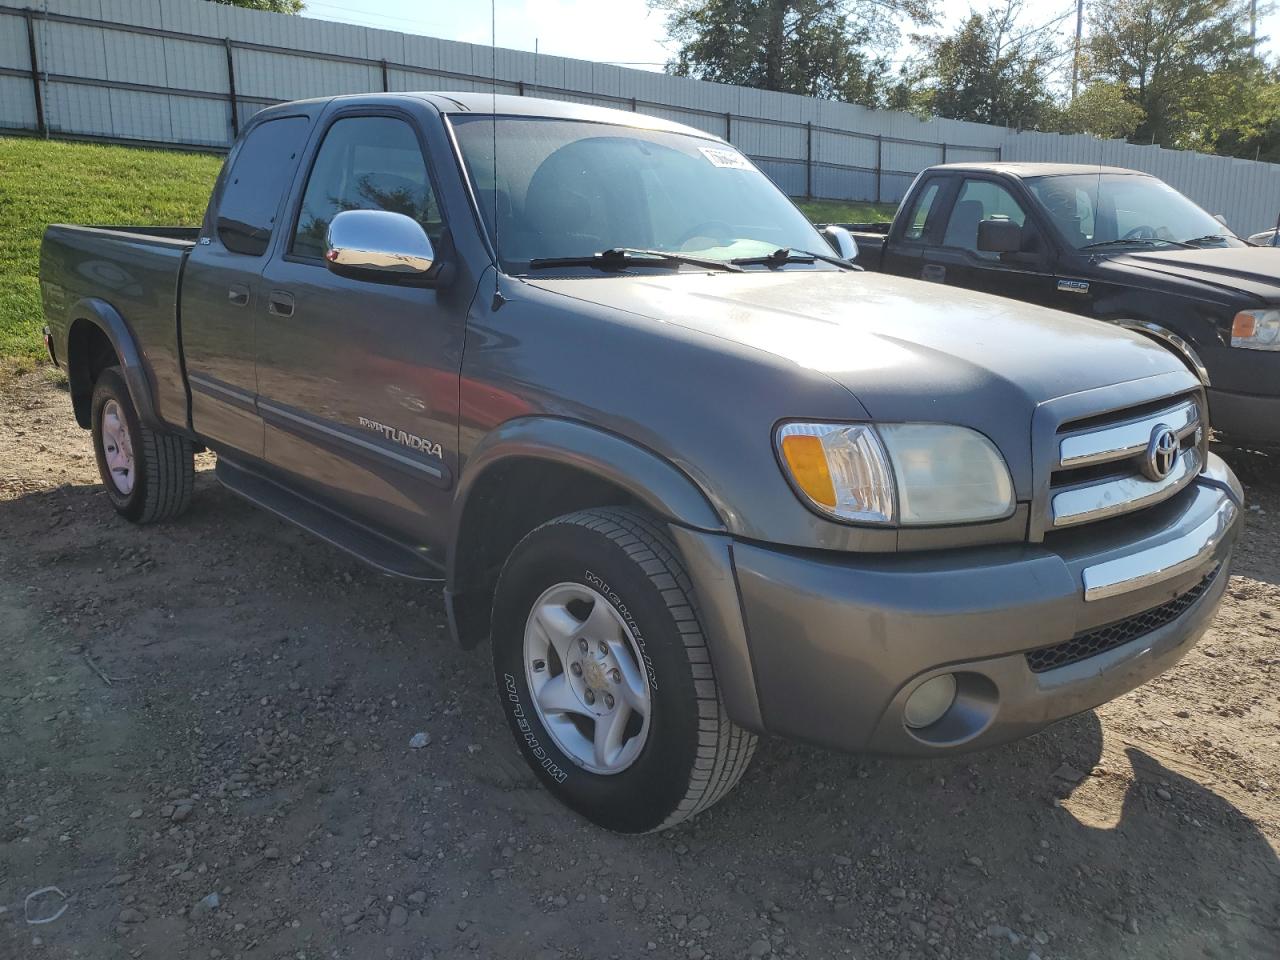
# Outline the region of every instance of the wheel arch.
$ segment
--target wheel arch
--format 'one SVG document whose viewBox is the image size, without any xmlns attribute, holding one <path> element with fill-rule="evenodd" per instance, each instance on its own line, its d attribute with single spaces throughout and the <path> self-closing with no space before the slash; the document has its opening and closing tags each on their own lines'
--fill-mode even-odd
<svg viewBox="0 0 1280 960">
<path fill-rule="evenodd" d="M 113 359 L 120 368 L 139 420 L 146 426 L 153 429 L 161 427 L 153 403 L 150 381 L 134 336 L 121 315 L 108 303 L 95 297 L 79 300 L 69 311 L 68 333 L 65 351 L 69 386 L 77 423 L 84 428 L 89 428 L 91 419 L 90 405 L 94 383 L 98 375 Z"/>
<path fill-rule="evenodd" d="M 1165 347 L 1175 354 L 1197 377 L 1205 388 L 1211 385 L 1207 369 L 1196 351 L 1185 338 L 1166 327 L 1151 320 L 1120 316 L 1103 318 L 1105 321 L 1141 334 Z"/>
<path fill-rule="evenodd" d="M 506 423 L 487 436 L 470 456 L 455 493 L 452 525 L 447 552 L 446 595 L 451 631 L 464 648 L 477 645 L 488 636 L 493 592 L 499 571 L 511 549 L 530 531 L 550 519 L 575 510 L 606 505 L 643 507 L 666 522 L 706 532 L 723 532 L 724 524 L 706 496 L 683 471 L 656 453 L 619 436 L 576 421 L 550 417 L 528 417 Z"/>
</svg>

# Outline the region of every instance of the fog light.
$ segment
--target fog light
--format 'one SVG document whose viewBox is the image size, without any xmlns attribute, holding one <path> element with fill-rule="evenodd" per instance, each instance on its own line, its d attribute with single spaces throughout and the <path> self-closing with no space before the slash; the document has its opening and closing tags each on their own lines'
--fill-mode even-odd
<svg viewBox="0 0 1280 960">
<path fill-rule="evenodd" d="M 951 674 L 945 674 L 930 679 L 919 686 L 908 698 L 904 707 L 904 723 L 912 729 L 921 729 L 929 726 L 936 722 L 944 715 L 954 702 L 957 688 L 955 676 Z"/>
</svg>

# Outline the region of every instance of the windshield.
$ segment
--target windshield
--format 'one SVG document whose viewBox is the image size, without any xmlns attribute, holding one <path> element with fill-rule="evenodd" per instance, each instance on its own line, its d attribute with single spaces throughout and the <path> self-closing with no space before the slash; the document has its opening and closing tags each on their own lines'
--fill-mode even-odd
<svg viewBox="0 0 1280 960">
<path fill-rule="evenodd" d="M 1228 228 L 1169 185 L 1152 176 L 1104 173 L 1031 178 L 1027 182 L 1067 241 L 1079 250 L 1133 247 L 1214 246 L 1244 246 Z"/>
<path fill-rule="evenodd" d="M 489 233 L 505 270 L 517 273 L 530 269 L 530 262 L 584 257 L 610 250 L 658 251 L 720 261 L 767 256 L 783 248 L 831 254 L 831 250 L 809 221 L 772 182 L 737 150 L 719 142 L 682 134 L 573 120 L 521 117 L 453 116 L 451 121 Z M 664 264 L 655 258 L 648 263 L 628 260 L 628 268 Z M 801 268 L 824 268 L 812 262 Z"/>
</svg>

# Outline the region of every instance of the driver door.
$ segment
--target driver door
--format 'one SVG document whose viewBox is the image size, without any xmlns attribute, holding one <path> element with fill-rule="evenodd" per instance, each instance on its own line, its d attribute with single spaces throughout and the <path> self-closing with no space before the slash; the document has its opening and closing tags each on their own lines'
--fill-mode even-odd
<svg viewBox="0 0 1280 960">
<path fill-rule="evenodd" d="M 458 384 L 465 316 L 456 293 L 345 278 L 326 269 L 323 245 L 330 219 L 345 209 L 381 209 L 408 215 L 422 224 L 439 251 L 444 228 L 426 158 L 414 124 L 408 116 L 352 110 L 334 116 L 324 131 L 288 229 L 264 270 L 258 328 L 259 409 L 265 425 L 265 459 L 314 499 L 369 527 L 434 553 L 445 542 L 452 484 L 458 468 Z"/>
</svg>

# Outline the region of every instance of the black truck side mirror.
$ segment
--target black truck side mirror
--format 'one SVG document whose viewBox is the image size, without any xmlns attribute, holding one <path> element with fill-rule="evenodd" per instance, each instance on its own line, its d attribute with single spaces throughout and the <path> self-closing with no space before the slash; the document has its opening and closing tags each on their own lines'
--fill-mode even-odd
<svg viewBox="0 0 1280 960">
<path fill-rule="evenodd" d="M 978 251 L 1000 253 L 1013 253 L 1021 251 L 1023 235 L 1021 226 L 1005 218 L 983 219 L 978 223 L 977 238 Z"/>
</svg>

